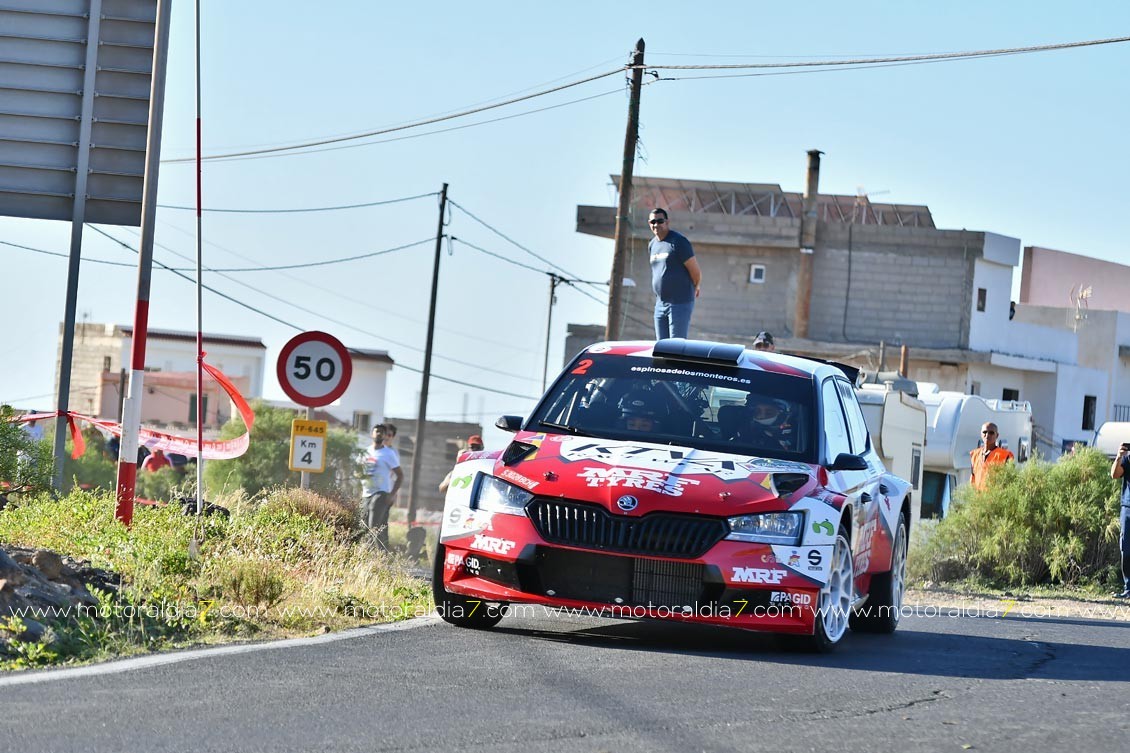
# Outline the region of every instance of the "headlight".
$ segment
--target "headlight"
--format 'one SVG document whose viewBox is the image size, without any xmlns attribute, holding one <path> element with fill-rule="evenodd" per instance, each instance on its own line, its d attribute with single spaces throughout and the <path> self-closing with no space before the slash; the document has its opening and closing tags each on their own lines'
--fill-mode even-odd
<svg viewBox="0 0 1130 753">
<path fill-rule="evenodd" d="M 518 515 L 525 515 L 525 506 L 533 499 L 534 495 L 527 491 L 488 475 L 482 474 L 471 505 L 479 510 Z"/>
<path fill-rule="evenodd" d="M 789 545 L 798 545 L 803 528 L 803 514 L 798 512 L 777 512 L 730 517 L 728 521 L 731 533 L 725 538 L 730 540 Z"/>
</svg>

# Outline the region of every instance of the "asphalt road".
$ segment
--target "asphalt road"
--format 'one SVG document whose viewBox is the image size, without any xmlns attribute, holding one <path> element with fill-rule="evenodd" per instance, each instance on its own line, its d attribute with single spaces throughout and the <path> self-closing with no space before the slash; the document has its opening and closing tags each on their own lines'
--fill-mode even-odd
<svg viewBox="0 0 1130 753">
<path fill-rule="evenodd" d="M 494 632 L 475 632 L 437 624 L 323 644 L 203 658 L 120 673 L 0 687 L 0 751 L 517 751 L 989 751 L 1125 751 L 1130 749 L 1130 622 L 1015 618 L 909 617 L 893 637 L 849 635 L 836 654 L 821 656 L 783 652 L 770 636 L 667 624 L 542 616 L 506 619 Z"/>
</svg>

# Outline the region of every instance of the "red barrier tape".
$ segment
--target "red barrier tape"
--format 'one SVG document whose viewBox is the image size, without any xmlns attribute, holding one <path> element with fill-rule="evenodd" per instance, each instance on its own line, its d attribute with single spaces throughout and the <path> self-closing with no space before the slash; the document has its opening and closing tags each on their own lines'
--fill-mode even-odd
<svg viewBox="0 0 1130 753">
<path fill-rule="evenodd" d="M 201 449 L 203 458 L 207 460 L 236 458 L 245 453 L 249 445 L 249 435 L 254 423 L 254 413 L 246 400 L 231 381 L 219 370 L 203 362 L 203 367 L 223 388 L 237 408 L 246 426 L 246 431 L 238 437 L 227 440 L 205 440 Z M 192 457 L 198 457 L 197 439 L 182 437 L 141 427 L 139 431 L 139 444 L 152 450 L 156 449 Z M 116 422 L 67 411 L 66 416 L 73 444 L 72 458 L 77 459 L 84 454 L 86 445 L 75 421 L 87 423 L 103 431 L 121 437 L 122 426 Z M 22 415 L 13 419 L 17 423 L 54 418 L 64 414 L 58 411 Z"/>
</svg>

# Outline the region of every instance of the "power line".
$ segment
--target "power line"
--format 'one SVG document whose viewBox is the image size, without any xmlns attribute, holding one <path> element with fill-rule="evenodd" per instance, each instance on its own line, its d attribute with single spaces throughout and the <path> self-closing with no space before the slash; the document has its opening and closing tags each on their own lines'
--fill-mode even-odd
<svg viewBox="0 0 1130 753">
<path fill-rule="evenodd" d="M 608 301 L 600 299 L 587 290 L 580 288 L 576 283 L 584 284 L 594 287 L 608 284 L 584 280 L 561 266 L 538 254 L 480 218 L 454 200 L 449 198 L 449 203 L 489 230 L 521 250 L 533 257 L 566 275 L 569 279 L 563 280 L 569 287 L 593 301 L 602 306 L 607 307 Z M 629 315 L 625 314 L 625 319 L 649 329 L 654 325 Z M 518 265 L 525 266 L 504 257 L 499 257 Z M 460 242 L 469 245 L 465 240 Z"/>
<path fill-rule="evenodd" d="M 415 350 L 419 349 L 361 329 L 285 300 L 236 280 L 230 280 L 261 294 L 333 323 L 355 330 L 373 338 L 390 342 Z M 300 332 L 306 329 L 222 292 L 208 285 L 200 284 L 205 289 L 229 301 L 278 323 Z M 536 397 L 483 386 L 433 373 L 431 376 L 439 380 L 507 396 L 525 399 L 536 400 Z M 138 252 L 126 243 L 95 226 L 89 225 L 95 231 L 134 253 Z M 196 285 L 196 280 L 154 259 L 154 263 Z M 481 371 L 492 371 L 484 366 L 460 361 L 449 357 L 437 356 L 456 363 L 471 366 Z M 402 363 L 397 363 L 402 368 L 417 373 L 422 373 L 422 369 L 415 368 Z M 504 375 L 528 381 L 507 372 L 497 372 Z M 174 255 L 184 256 L 164 246 L 160 246 Z"/>
<path fill-rule="evenodd" d="M 381 335 L 376 335 L 371 332 L 296 303 L 225 275 L 220 275 L 226 279 L 259 294 L 308 314 L 312 315 L 371 337 L 417 352 L 424 352 L 422 348 Z M 511 372 L 497 370 L 477 364 L 460 360 L 449 356 L 437 355 L 436 357 L 462 365 L 523 381 L 534 382 L 537 381 L 516 375 Z M 188 258 L 184 255 L 179 253 L 165 245 L 157 243 L 157 246 L 181 258 Z M 165 267 L 174 272 L 173 268 Z M 206 271 L 214 271 L 207 268 Z"/>
<path fill-rule="evenodd" d="M 235 268 L 206 268 L 207 271 L 218 273 L 228 273 L 276 271 L 324 266 L 371 258 L 406 249 L 434 241 L 434 238 L 428 238 L 400 246 L 348 257 L 297 264 Z M 55 257 L 64 258 L 69 258 L 68 254 L 41 249 L 0 240 L 0 244 Z M 108 260 L 83 258 L 83 262 L 113 266 L 136 268 L 135 264 Z M 165 266 L 167 271 L 195 271 L 195 267 L 178 268 Z M 183 255 L 178 255 L 182 258 L 189 258 Z"/>
<path fill-rule="evenodd" d="M 0 245 L 2 245 L 33 252 L 44 255 L 62 258 L 69 258 L 71 255 L 60 252 L 55 252 L 10 242 L 0 240 Z M 83 258 L 82 261 L 97 264 L 101 264 L 110 266 L 129 267 L 136 267 L 136 265 L 131 263 L 97 259 Z"/>
<path fill-rule="evenodd" d="M 353 256 L 307 263 L 284 265 L 237 268 L 206 268 L 209 272 L 222 273 L 228 273 L 289 270 L 325 266 L 371 258 L 410 248 L 434 241 L 434 238 L 427 238 L 403 245 L 378 251 Z"/>
<path fill-rule="evenodd" d="M 202 212 L 223 213 L 306 213 L 345 210 L 395 204 L 438 195 L 438 191 L 418 195 L 388 200 L 344 205 L 320 207 L 276 209 L 248 209 L 226 208 L 203 208 Z M 196 206 L 189 206 L 158 204 L 158 207 L 177 210 L 196 211 Z"/>
<path fill-rule="evenodd" d="M 390 143 L 461 130 L 508 120 L 564 107 L 623 92 L 622 87 L 594 95 L 517 113 L 461 125 L 438 129 L 384 139 L 316 148 L 310 148 L 281 153 L 275 153 L 223 158 L 215 158 L 216 162 L 228 162 L 298 156 Z"/>
<path fill-rule="evenodd" d="M 552 274 L 551 273 L 517 261 L 483 248 L 459 238 L 451 235 L 450 241 L 459 243 L 487 255 L 518 267 L 544 275 Z"/>
<path fill-rule="evenodd" d="M 803 67 L 826 67 L 856 65 L 865 65 L 879 63 L 893 63 L 987 57 L 1003 55 L 1020 54 L 1120 43 L 1130 41 L 1130 37 L 1110 38 L 1075 42 L 973 51 L 878 57 L 869 57 L 826 61 L 809 61 L 773 63 L 722 64 L 682 65 L 648 64 L 642 67 L 646 70 L 658 69 L 669 70 L 765 69 Z"/>
<path fill-rule="evenodd" d="M 273 153 L 287 152 L 310 147 L 355 140 L 414 128 L 454 119 L 506 106 L 560 91 L 611 76 L 622 72 L 624 67 L 619 68 L 582 79 L 499 102 L 468 109 L 451 114 L 416 121 L 402 125 L 355 134 L 313 140 L 289 146 L 282 146 L 209 155 L 200 158 L 205 161 Z M 195 162 L 195 157 L 162 160 L 163 163 L 174 163 Z"/>
<path fill-rule="evenodd" d="M 393 310 L 375 306 L 371 302 L 346 295 L 341 291 L 316 284 L 305 278 L 279 271 L 282 276 L 297 283 L 329 294 L 338 299 L 344 300 L 383 314 L 416 324 L 424 324 L 421 320 L 410 317 Z M 467 332 L 437 325 L 437 329 L 446 332 L 472 338 L 514 351 L 525 353 L 535 353 L 535 351 L 506 342 L 486 337 L 479 333 Z M 242 259 L 253 262 L 258 260 L 209 240 L 205 240 L 208 245 Z M 194 234 L 174 224 L 164 221 L 165 226 L 194 238 Z"/>
</svg>

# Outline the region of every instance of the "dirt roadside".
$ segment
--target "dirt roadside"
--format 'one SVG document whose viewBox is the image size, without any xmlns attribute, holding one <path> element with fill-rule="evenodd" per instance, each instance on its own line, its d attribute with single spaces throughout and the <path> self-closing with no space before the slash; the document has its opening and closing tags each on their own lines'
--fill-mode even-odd
<svg viewBox="0 0 1130 753">
<path fill-rule="evenodd" d="M 921 615 L 946 614 L 988 617 L 1081 618 L 1130 622 L 1130 600 L 1078 594 L 1058 596 L 1033 595 L 1025 593 L 1003 594 L 967 592 L 934 587 L 930 588 L 908 588 L 903 607 Z"/>
</svg>

